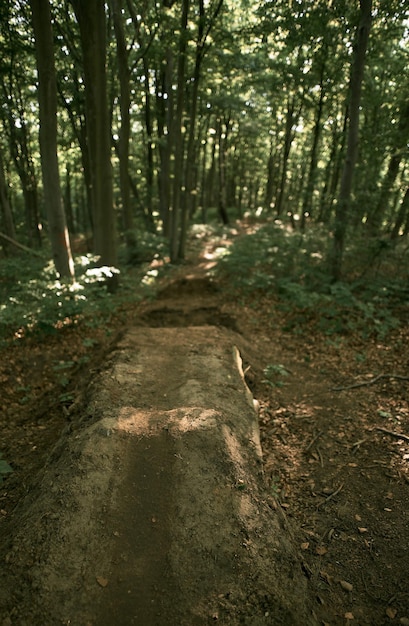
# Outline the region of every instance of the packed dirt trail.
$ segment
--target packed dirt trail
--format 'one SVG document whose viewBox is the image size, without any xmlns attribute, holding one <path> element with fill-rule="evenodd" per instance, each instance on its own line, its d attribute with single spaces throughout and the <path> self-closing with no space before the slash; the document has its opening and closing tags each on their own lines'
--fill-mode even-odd
<svg viewBox="0 0 409 626">
<path fill-rule="evenodd" d="M 64 434 L 15 539 L 8 560 L 19 583 L 28 573 L 31 608 L 23 617 L 36 624 L 201 624 L 218 622 L 229 624 L 293 623 L 302 616 L 302 624 L 310 621 L 305 603 L 306 583 L 292 547 L 279 523 L 279 516 L 263 501 L 261 452 L 256 412 L 241 372 L 240 358 L 230 333 L 210 326 L 133 330 L 127 331 L 88 392 L 88 404 L 77 426 Z M 292 600 L 287 596 L 292 586 Z"/>
<path fill-rule="evenodd" d="M 397 435 L 409 431 L 407 388 L 403 380 L 387 378 L 355 388 L 348 383 L 383 368 L 395 373 L 404 353 L 401 341 L 350 343 L 343 348 L 318 335 L 283 334 L 283 322 L 272 302 L 259 299 L 255 304 L 234 299 L 226 284 L 212 275 L 214 250 L 222 244 L 209 236 L 198 257 L 196 251 L 186 264 L 172 271 L 161 285 L 155 299 L 128 310 L 115 327 L 119 333 L 109 346 L 100 346 L 93 360 L 70 381 L 77 397 L 69 407 L 56 411 L 52 388 L 42 400 L 40 413 L 33 405 L 32 416 L 13 414 L 8 457 L 28 438 L 30 451 L 21 452 L 21 469 L 8 476 L 1 494 L 0 626 L 58 625 L 91 626 L 131 625 L 182 626 L 213 624 L 269 626 L 409 624 L 409 567 L 405 549 L 408 542 L 408 442 Z M 365 370 L 350 356 L 365 351 Z M 47 378 L 47 358 L 35 374 Z M 49 347 L 51 360 L 56 358 L 58 344 Z"/>
</svg>

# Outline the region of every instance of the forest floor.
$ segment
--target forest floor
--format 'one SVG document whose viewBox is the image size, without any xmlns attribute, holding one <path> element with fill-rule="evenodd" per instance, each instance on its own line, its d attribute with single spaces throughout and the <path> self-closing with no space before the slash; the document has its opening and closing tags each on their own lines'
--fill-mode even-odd
<svg viewBox="0 0 409 626">
<path fill-rule="evenodd" d="M 198 240 L 185 264 L 168 271 L 159 286 L 157 299 L 122 308 L 102 329 L 77 324 L 40 340 L 34 336 L 20 339 L 2 350 L 0 365 L 0 425 L 2 458 L 10 463 L 13 469 L 0 486 L 0 555 L 7 553 L 7 532 L 19 523 L 21 504 L 70 419 L 70 404 L 80 397 L 88 381 L 100 369 L 125 327 L 184 327 L 210 324 L 239 332 L 249 347 L 243 354 L 246 381 L 258 403 L 266 487 L 287 519 L 289 539 L 301 556 L 303 568 L 314 604 L 313 617 L 317 624 L 333 626 L 348 624 L 364 625 L 409 624 L 409 462 L 408 325 L 393 331 L 383 340 L 352 335 L 330 336 L 317 333 L 316 326 L 305 321 L 299 331 L 283 332 L 287 319 L 277 300 L 259 294 L 256 300 L 234 295 L 223 281 L 214 279 L 215 252 L 248 229 L 242 226 L 228 231 L 222 241 L 209 235 Z M 0 626 L 23 624 L 0 614 Z"/>
</svg>

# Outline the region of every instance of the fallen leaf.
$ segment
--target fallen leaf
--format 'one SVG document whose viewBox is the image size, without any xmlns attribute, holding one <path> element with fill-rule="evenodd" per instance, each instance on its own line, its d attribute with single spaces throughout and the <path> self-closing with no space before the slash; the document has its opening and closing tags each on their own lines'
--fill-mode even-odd
<svg viewBox="0 0 409 626">
<path fill-rule="evenodd" d="M 96 579 L 98 583 L 100 586 L 105 588 L 108 584 L 108 580 L 106 578 L 97 576 Z"/>
<path fill-rule="evenodd" d="M 353 585 L 347 581 L 341 580 L 340 583 L 341 587 L 346 591 L 351 592 L 353 589 Z"/>
<path fill-rule="evenodd" d="M 354 620 L 354 615 L 350 612 L 346 612 L 348 613 L 345 613 L 344 617 L 348 620 Z"/>
<path fill-rule="evenodd" d="M 360 533 L 362 534 L 368 532 L 368 529 L 364 527 L 358 527 L 359 534 Z"/>
<path fill-rule="evenodd" d="M 309 546 L 309 542 L 305 542 L 301 544 L 301 549 L 304 550 L 308 550 Z"/>
<path fill-rule="evenodd" d="M 317 546 L 316 550 L 316 554 L 321 555 L 319 556 L 325 555 L 328 551 L 326 547 L 322 546 Z"/>
<path fill-rule="evenodd" d="M 387 607 L 385 612 L 387 616 L 391 619 L 393 619 L 396 617 L 397 611 L 396 609 L 391 607 Z"/>
<path fill-rule="evenodd" d="M 326 581 L 329 585 L 332 584 L 332 578 L 328 573 L 324 571 L 320 571 L 320 575 L 322 579 Z"/>
</svg>

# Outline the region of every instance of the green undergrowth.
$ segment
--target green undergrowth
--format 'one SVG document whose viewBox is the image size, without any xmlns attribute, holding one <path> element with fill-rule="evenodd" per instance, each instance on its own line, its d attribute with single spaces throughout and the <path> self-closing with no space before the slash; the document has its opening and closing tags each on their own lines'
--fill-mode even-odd
<svg viewBox="0 0 409 626">
<path fill-rule="evenodd" d="M 97 258 L 90 254 L 75 256 L 75 283 L 71 284 L 57 279 L 53 264 L 44 258 L 22 255 L 0 260 L 0 343 L 6 343 L 14 338 L 34 334 L 44 335 L 57 333 L 60 327 L 80 322 L 92 327 L 107 326 L 112 315 L 124 305 L 151 297 L 161 270 L 152 268 L 150 262 L 155 257 L 159 258 L 159 253 L 154 252 L 153 242 L 149 239 L 146 249 L 140 251 L 147 261 L 135 263 L 126 262 L 125 255 L 121 255 L 121 269 L 101 267 Z M 119 273 L 120 288 L 113 294 L 108 290 L 107 281 L 114 273 Z M 162 241 L 156 247 L 162 250 Z"/>
<path fill-rule="evenodd" d="M 392 246 L 389 242 L 352 237 L 345 253 L 345 277 L 343 282 L 332 283 L 326 263 L 329 241 L 327 231 L 312 227 L 304 233 L 292 230 L 277 221 L 259 225 L 253 233 L 236 237 L 231 245 L 226 246 L 220 230 L 198 225 L 192 227 L 190 244 L 222 240 L 214 255 L 217 265 L 214 271 L 235 299 L 242 298 L 256 306 L 260 299 L 271 298 L 272 305 L 285 313 L 284 331 L 304 332 L 307 326 L 329 335 L 359 332 L 363 336 L 384 336 L 399 325 L 400 312 L 407 312 L 409 304 L 409 247 L 404 242 Z M 91 327 L 106 327 L 108 333 L 110 320 L 122 307 L 155 296 L 159 278 L 167 271 L 165 243 L 162 238 L 151 235 L 138 240 L 138 254 L 130 258 L 123 250 L 120 256 L 120 287 L 114 295 L 107 290 L 106 280 L 112 269 L 99 267 L 97 259 L 90 254 L 75 257 L 76 281 L 72 286 L 56 279 L 53 264 L 40 258 L 24 255 L 0 260 L 0 342 L 6 343 L 14 338 L 37 333 L 43 335 L 55 333 L 63 326 L 81 322 Z M 225 233 L 226 242 L 231 238 Z"/>
<path fill-rule="evenodd" d="M 342 282 L 332 283 L 327 264 L 327 253 L 330 243 L 327 233 L 315 227 L 303 233 L 292 230 L 280 223 L 276 222 L 260 226 L 253 234 L 237 238 L 218 265 L 217 273 L 224 278 L 229 289 L 252 301 L 254 305 L 262 298 L 271 297 L 275 306 L 286 313 L 285 331 L 304 332 L 306 325 L 329 335 L 359 332 L 363 337 L 374 336 L 384 336 L 399 325 L 398 309 L 409 307 L 409 254 L 394 246 L 353 239 L 345 254 L 345 277 Z"/>
</svg>

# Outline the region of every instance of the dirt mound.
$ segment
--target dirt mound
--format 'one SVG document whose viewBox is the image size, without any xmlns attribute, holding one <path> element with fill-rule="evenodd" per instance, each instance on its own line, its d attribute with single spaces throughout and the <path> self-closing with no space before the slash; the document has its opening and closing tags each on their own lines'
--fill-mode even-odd
<svg viewBox="0 0 409 626">
<path fill-rule="evenodd" d="M 302 626 L 312 622 L 306 579 L 278 508 L 265 492 L 257 417 L 251 395 L 244 382 L 241 361 L 231 332 L 209 326 L 192 328 L 133 329 L 124 336 L 106 367 L 87 392 L 88 400 L 75 423 L 65 431 L 35 491 L 24 506 L 6 558 L 2 589 L 6 589 L 13 579 L 13 595 L 1 598 L 1 613 L 12 624 L 126 625 L 131 624 L 188 626 L 213 623 L 237 625 L 292 624 Z"/>
<path fill-rule="evenodd" d="M 158 291 L 158 300 L 194 296 L 204 297 L 216 294 L 220 291 L 218 285 L 207 276 L 196 276 L 192 274 L 177 279 L 169 283 L 163 288 Z"/>
</svg>

